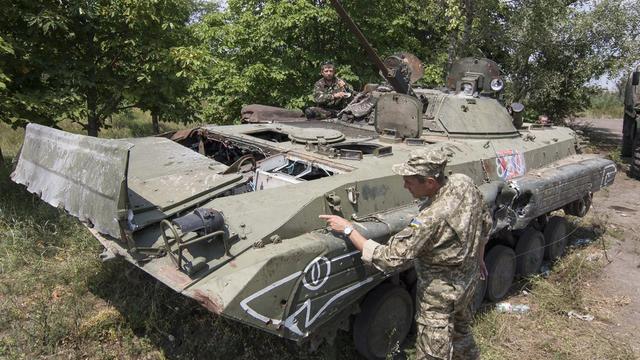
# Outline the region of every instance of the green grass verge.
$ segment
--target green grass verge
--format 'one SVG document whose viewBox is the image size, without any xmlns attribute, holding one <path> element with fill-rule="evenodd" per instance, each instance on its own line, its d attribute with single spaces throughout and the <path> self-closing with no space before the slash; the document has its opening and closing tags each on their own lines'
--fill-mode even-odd
<svg viewBox="0 0 640 360">
<path fill-rule="evenodd" d="M 136 137 L 149 136 L 153 135 L 153 130 L 150 114 L 134 108 L 114 115 L 105 121 L 105 126 L 99 131 L 99 137 L 104 138 L 111 138 L 115 139 Z M 185 124 L 170 122 L 161 122 L 159 123 L 160 133 L 198 126 L 195 124 Z M 78 134 L 86 135 L 86 131 L 80 124 L 69 121 L 63 121 L 57 125 L 66 131 Z"/>
<path fill-rule="evenodd" d="M 528 280 L 527 285 L 529 292 L 528 296 L 518 295 L 506 300 L 515 303 L 525 303 L 531 305 L 531 311 L 525 315 L 496 312 L 492 309 L 477 316 L 474 328 L 475 337 L 481 348 L 482 358 L 490 360 L 497 359 L 622 359 L 626 360 L 637 359 L 630 345 L 611 333 L 606 318 L 600 318 L 595 298 L 587 292 L 588 283 L 596 280 L 605 262 L 596 260 L 588 255 L 598 253 L 602 245 L 595 243 L 584 249 L 575 249 L 555 264 L 553 271 L 549 277 L 535 276 Z M 571 310 L 581 314 L 595 313 L 596 319 L 590 322 L 567 316 Z"/>
<path fill-rule="evenodd" d="M 176 293 L 131 264 L 121 260 L 102 264 L 97 257 L 102 248 L 80 222 L 61 211 L 46 204 L 9 179 L 11 159 L 17 154 L 24 132 L 0 124 L 1 144 L 8 166 L 0 166 L 0 359 L 60 358 L 107 359 L 194 359 L 199 358 L 222 359 L 319 359 L 335 349 L 326 346 L 315 355 L 309 355 L 294 346 L 290 348 L 284 340 L 250 327 L 223 318 L 209 312 L 194 301 Z M 148 135 L 153 131 L 142 114 L 135 113 L 114 118 L 111 127 L 102 131 L 101 136 L 115 138 Z M 356 356 L 349 337 L 338 339 L 341 358 L 352 358 Z M 61 123 L 65 130 L 82 133 L 82 127 L 72 123 Z M 161 123 L 161 131 L 177 130 L 181 125 Z"/>
</svg>

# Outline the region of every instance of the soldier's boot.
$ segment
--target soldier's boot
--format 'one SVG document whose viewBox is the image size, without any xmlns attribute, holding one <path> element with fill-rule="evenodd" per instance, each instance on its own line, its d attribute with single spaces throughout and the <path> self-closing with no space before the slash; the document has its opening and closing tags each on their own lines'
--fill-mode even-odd
<svg viewBox="0 0 640 360">
<path fill-rule="evenodd" d="M 326 109 L 319 107 L 309 107 L 304 110 L 305 116 L 309 119 L 321 120 L 333 117 L 337 114 L 337 111 L 334 111 Z"/>
<path fill-rule="evenodd" d="M 304 113 L 306 118 L 309 119 L 314 119 L 316 118 L 316 114 L 312 107 L 310 107 L 305 109 L 304 108 Z"/>
</svg>

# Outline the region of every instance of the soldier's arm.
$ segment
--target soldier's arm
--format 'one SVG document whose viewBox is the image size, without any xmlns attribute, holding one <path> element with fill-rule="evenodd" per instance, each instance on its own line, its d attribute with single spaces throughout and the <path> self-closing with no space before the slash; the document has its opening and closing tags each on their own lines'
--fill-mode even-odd
<svg viewBox="0 0 640 360">
<path fill-rule="evenodd" d="M 414 259 L 433 242 L 433 239 L 438 238 L 447 225 L 445 219 L 430 217 L 419 224 L 413 223 L 392 237 L 386 245 L 380 244 L 372 240 L 368 240 L 363 244 L 362 257 L 363 261 L 370 262 L 382 271 L 387 271 L 401 266 Z"/>
<path fill-rule="evenodd" d="M 354 228 L 348 238 L 358 250 L 362 251 L 362 259 L 367 262 L 370 262 L 380 270 L 385 271 L 398 267 L 412 260 L 422 252 L 432 239 L 438 238 L 442 232 L 448 226 L 442 217 L 427 216 L 422 220 L 415 220 L 407 227 L 392 237 L 386 245 L 380 244 L 372 240 L 367 239 Z M 319 217 L 326 221 L 331 230 L 338 232 L 343 232 L 346 226 L 354 227 L 349 221 L 341 217 L 334 215 L 320 215 Z"/>
</svg>

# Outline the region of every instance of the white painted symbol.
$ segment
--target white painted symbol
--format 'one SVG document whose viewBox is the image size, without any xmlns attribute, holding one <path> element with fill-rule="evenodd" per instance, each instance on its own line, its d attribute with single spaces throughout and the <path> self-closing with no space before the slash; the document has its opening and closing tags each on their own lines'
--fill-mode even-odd
<svg viewBox="0 0 640 360">
<path fill-rule="evenodd" d="M 522 153 L 516 150 L 501 150 L 496 152 L 496 156 L 495 160 L 496 164 L 496 174 L 501 178 L 505 180 L 509 180 L 516 177 L 523 176 L 526 172 L 525 158 Z"/>
<path fill-rule="evenodd" d="M 265 323 L 272 322 L 275 326 L 281 323 L 281 319 L 275 319 L 267 317 L 257 312 L 248 305 L 248 303 L 255 299 L 272 290 L 297 278 L 301 273 L 301 271 L 298 271 L 270 285 L 251 295 L 240 302 L 240 306 L 249 314 L 255 318 Z"/>
<path fill-rule="evenodd" d="M 297 316 L 304 311 L 304 320 L 303 329 L 305 329 L 312 325 L 324 312 L 329 306 L 345 295 L 359 288 L 364 285 L 373 281 L 374 277 L 369 277 L 344 289 L 336 294 L 324 303 L 321 308 L 316 311 L 314 315 L 312 311 L 311 300 L 307 299 L 297 310 L 284 321 L 284 326 L 293 332 L 300 336 L 304 335 L 299 326 L 299 322 L 297 320 Z"/>
<path fill-rule="evenodd" d="M 601 187 L 603 187 L 607 186 L 611 184 L 615 178 L 616 173 L 617 169 L 615 164 L 611 164 L 606 166 L 603 170 L 602 175 Z"/>
<path fill-rule="evenodd" d="M 328 279 L 329 275 L 331 271 L 331 262 L 325 257 L 317 257 L 310 263 L 307 266 L 304 270 L 303 284 L 307 289 L 312 290 L 316 290 L 323 286 Z"/>
<path fill-rule="evenodd" d="M 308 299 L 300 306 L 290 316 L 283 320 L 270 318 L 259 313 L 249 306 L 250 302 L 274 289 L 292 281 L 301 276 L 303 284 L 308 290 L 316 290 L 322 287 L 326 283 L 331 272 L 331 263 L 345 259 L 360 253 L 356 250 L 331 259 L 330 260 L 323 256 L 316 258 L 307 265 L 304 271 L 298 271 L 271 284 L 246 298 L 240 302 L 240 306 L 251 316 L 265 323 L 271 323 L 275 325 L 283 324 L 287 328 L 299 336 L 304 336 L 303 330 L 312 325 L 317 319 L 321 318 L 327 308 L 344 296 L 373 281 L 374 277 L 371 276 L 351 285 L 340 291 L 330 298 L 316 311 L 312 311 L 311 299 Z M 298 321 L 297 316 L 304 313 L 302 321 Z"/>
</svg>

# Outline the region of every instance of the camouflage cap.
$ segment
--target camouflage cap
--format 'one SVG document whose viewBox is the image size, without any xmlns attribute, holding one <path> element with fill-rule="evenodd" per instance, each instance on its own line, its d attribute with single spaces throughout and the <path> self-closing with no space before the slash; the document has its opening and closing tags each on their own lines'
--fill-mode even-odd
<svg viewBox="0 0 640 360">
<path fill-rule="evenodd" d="M 394 173 L 403 176 L 421 175 L 422 176 L 434 176 L 443 172 L 447 162 L 447 156 L 441 149 L 419 149 L 411 152 L 408 160 L 404 163 L 394 165 L 392 169 Z"/>
</svg>

